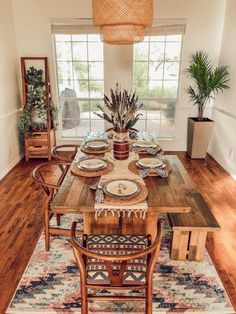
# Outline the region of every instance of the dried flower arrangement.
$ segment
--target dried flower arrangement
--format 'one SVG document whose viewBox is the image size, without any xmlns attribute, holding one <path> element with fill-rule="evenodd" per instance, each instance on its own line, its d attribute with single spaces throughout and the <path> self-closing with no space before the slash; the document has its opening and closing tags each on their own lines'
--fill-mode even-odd
<svg viewBox="0 0 236 314">
<path fill-rule="evenodd" d="M 115 90 L 110 89 L 111 95 L 111 100 L 108 96 L 104 95 L 104 107 L 98 106 L 102 113 L 93 112 L 96 115 L 112 124 L 114 129 L 119 130 L 124 130 L 132 128 L 139 119 L 139 116 L 143 114 L 137 112 L 144 106 L 138 103 L 138 97 L 135 92 L 130 94 L 125 88 L 122 92 L 117 82 Z"/>
</svg>

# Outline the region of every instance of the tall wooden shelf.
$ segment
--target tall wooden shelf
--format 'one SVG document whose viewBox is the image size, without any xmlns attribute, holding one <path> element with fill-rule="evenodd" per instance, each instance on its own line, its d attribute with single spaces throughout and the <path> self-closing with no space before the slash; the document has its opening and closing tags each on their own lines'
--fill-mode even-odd
<svg viewBox="0 0 236 314">
<path fill-rule="evenodd" d="M 31 158 L 46 158 L 51 161 L 51 155 L 50 153 L 51 149 L 55 144 L 55 130 L 53 124 L 53 118 L 51 108 L 47 112 L 47 129 L 43 130 L 35 131 L 28 137 L 25 136 L 25 158 L 27 162 Z M 45 86 L 45 90 L 46 94 L 45 99 L 46 106 L 50 107 L 51 97 L 51 92 L 49 74 L 48 61 L 48 57 L 21 57 L 21 63 L 22 85 L 22 99 L 23 111 L 27 102 L 27 98 L 28 86 L 26 80 L 27 62 L 42 62 L 43 66 L 42 70 L 44 71 Z"/>
</svg>

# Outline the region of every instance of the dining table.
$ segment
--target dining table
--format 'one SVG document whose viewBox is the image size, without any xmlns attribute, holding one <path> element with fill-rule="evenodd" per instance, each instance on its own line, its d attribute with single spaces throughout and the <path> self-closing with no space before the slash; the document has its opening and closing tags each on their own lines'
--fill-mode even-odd
<svg viewBox="0 0 236 314">
<path fill-rule="evenodd" d="M 52 213 L 67 214 L 83 214 L 83 232 L 86 234 L 130 234 L 134 235 L 139 234 L 150 234 L 154 240 L 157 232 L 157 224 L 159 213 L 186 213 L 190 211 L 191 207 L 191 192 L 194 187 L 184 167 L 179 159 L 176 155 L 164 155 L 165 160 L 170 165 L 171 170 L 167 178 L 156 176 L 149 176 L 143 179 L 147 190 L 147 210 L 144 218 L 136 214 L 127 215 L 119 215 L 116 213 L 109 213 L 96 217 L 95 212 L 95 191 L 90 188 L 99 181 L 100 177 L 87 177 L 74 174 L 71 170 L 81 157 L 87 154 L 79 150 L 57 193 L 51 202 L 50 209 Z M 125 177 L 129 177 L 130 170 L 126 168 Z M 113 160 L 114 165 L 120 161 Z M 140 157 L 150 156 L 141 154 Z M 103 158 L 104 154 L 99 155 Z"/>
</svg>

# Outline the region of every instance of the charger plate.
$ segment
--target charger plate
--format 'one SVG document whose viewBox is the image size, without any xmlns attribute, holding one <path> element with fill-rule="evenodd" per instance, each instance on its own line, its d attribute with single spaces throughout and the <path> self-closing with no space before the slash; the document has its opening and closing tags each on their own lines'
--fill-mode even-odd
<svg viewBox="0 0 236 314">
<path fill-rule="evenodd" d="M 105 168 L 94 171 L 89 171 L 83 170 L 77 167 L 76 164 L 73 164 L 70 169 L 72 173 L 79 176 L 88 177 L 95 177 L 103 175 L 110 173 L 113 169 L 113 163 L 110 163 L 112 162 L 106 160 L 107 166 Z"/>
<path fill-rule="evenodd" d="M 136 161 L 133 161 L 129 163 L 128 168 L 131 171 L 136 174 L 139 174 L 139 172 L 141 169 L 136 165 Z M 164 161 L 165 167 L 160 169 L 162 169 L 168 171 L 168 173 L 170 173 L 172 169 L 172 168 L 168 162 Z M 149 175 L 150 176 L 160 176 L 156 173 L 154 171 L 153 173 L 151 169 Z"/>
<path fill-rule="evenodd" d="M 91 154 L 95 155 L 99 154 L 103 154 L 107 152 L 112 150 L 112 145 L 109 143 L 108 147 L 106 147 L 102 149 L 91 149 L 89 148 L 84 144 L 81 145 L 80 148 L 81 151 L 87 154 Z"/>
<path fill-rule="evenodd" d="M 97 158 L 91 157 L 87 157 L 75 163 L 75 166 L 82 170 L 87 171 L 97 171 L 103 169 L 107 166 L 107 162 L 103 158 L 95 157 Z"/>
<path fill-rule="evenodd" d="M 137 161 L 137 165 L 144 168 L 149 168 L 151 169 L 156 168 L 163 165 L 163 161 L 157 158 L 152 157 L 148 157 L 146 158 L 142 158 Z"/>
<path fill-rule="evenodd" d="M 85 147 L 92 150 L 103 150 L 107 148 L 108 146 L 109 148 L 109 143 L 107 141 L 101 140 L 93 140 L 89 141 L 85 143 Z"/>
<path fill-rule="evenodd" d="M 138 183 L 136 181 L 127 179 L 114 179 L 116 180 L 111 180 L 105 183 L 103 186 L 104 193 L 109 196 L 121 199 L 129 199 L 137 195 L 140 191 L 140 187 Z"/>
<path fill-rule="evenodd" d="M 104 193 L 105 195 L 103 203 L 105 203 L 111 205 L 123 206 L 128 205 L 133 205 L 139 203 L 143 201 L 147 198 L 148 194 L 148 191 L 145 185 L 139 182 L 136 184 L 138 184 L 140 188 L 140 192 L 136 195 L 131 198 L 127 199 L 118 198 L 109 196 Z"/>
</svg>

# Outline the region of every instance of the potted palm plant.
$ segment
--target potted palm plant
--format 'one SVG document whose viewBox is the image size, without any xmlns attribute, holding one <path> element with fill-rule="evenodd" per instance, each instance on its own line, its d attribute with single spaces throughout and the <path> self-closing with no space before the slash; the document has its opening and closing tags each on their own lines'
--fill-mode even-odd
<svg viewBox="0 0 236 314">
<path fill-rule="evenodd" d="M 116 90 L 110 89 L 111 95 L 111 100 L 108 96 L 104 95 L 104 107 L 98 106 L 101 111 L 101 113 L 94 112 L 94 114 L 107 121 L 113 125 L 114 156 L 117 159 L 127 159 L 129 156 L 129 131 L 135 124 L 139 120 L 139 116 L 143 114 L 137 112 L 144 106 L 138 103 L 138 97 L 135 92 L 130 94 L 125 88 L 122 92 L 117 83 L 116 85 Z"/>
<path fill-rule="evenodd" d="M 188 87 L 187 91 L 193 104 L 198 106 L 198 117 L 190 117 L 188 120 L 188 130 L 187 149 L 188 155 L 192 158 L 205 158 L 213 127 L 214 121 L 208 118 L 204 117 L 204 109 L 209 100 L 214 99 L 217 94 L 229 88 L 228 81 L 229 83 L 229 75 L 228 66 L 225 65 L 214 68 L 208 54 L 202 51 L 197 51 L 191 56 L 190 65 L 186 70 L 189 77 L 193 80 L 193 84 Z"/>
</svg>

